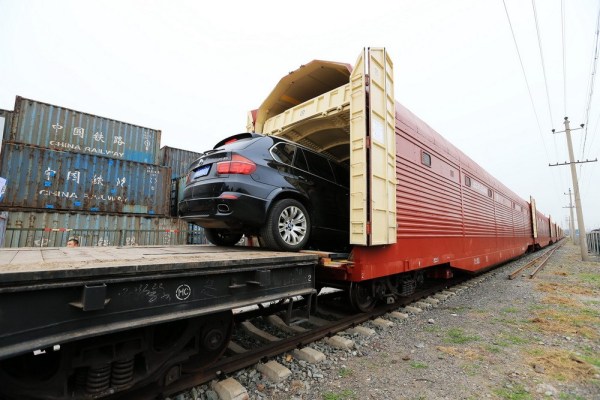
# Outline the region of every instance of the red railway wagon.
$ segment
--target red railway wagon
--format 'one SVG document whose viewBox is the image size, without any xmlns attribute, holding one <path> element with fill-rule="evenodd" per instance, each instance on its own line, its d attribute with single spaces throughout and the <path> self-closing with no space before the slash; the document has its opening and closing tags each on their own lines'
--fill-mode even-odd
<svg viewBox="0 0 600 400">
<path fill-rule="evenodd" d="M 534 238 L 534 245 L 536 249 L 542 248 L 547 246 L 553 243 L 550 217 L 546 217 L 542 212 L 536 210 L 536 220 L 534 224 L 533 236 Z"/>
<path fill-rule="evenodd" d="M 531 212 L 528 203 L 515 194 L 400 104 L 396 104 L 396 171 L 398 182 L 396 191 L 397 203 L 397 240 L 395 244 L 385 246 L 367 247 L 358 246 L 353 249 L 354 264 L 346 279 L 352 281 L 361 281 L 433 266 L 451 267 L 472 272 L 478 271 L 524 254 L 533 245 L 531 223 Z"/>
<path fill-rule="evenodd" d="M 284 76 L 258 109 L 248 115 L 248 130 L 286 137 L 350 164 L 350 242 L 353 246 L 350 263 L 336 263 L 318 269 L 319 283 L 349 289 L 351 301 L 359 308 L 370 308 L 377 299 L 410 293 L 426 274 L 435 277 L 449 277 L 458 270 L 470 273 L 478 272 L 519 256 L 536 247 L 543 247 L 552 242 L 550 220 L 535 208 L 535 201 L 531 198 L 531 204 L 518 196 L 393 98 L 393 64 L 384 49 L 368 49 L 361 54 L 353 69 L 348 64 L 315 60 Z"/>
</svg>

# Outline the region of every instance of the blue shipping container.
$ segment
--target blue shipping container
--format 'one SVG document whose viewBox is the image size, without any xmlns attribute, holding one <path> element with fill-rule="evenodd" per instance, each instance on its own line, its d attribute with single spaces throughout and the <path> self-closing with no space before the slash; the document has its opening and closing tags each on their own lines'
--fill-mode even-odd
<svg viewBox="0 0 600 400">
<path fill-rule="evenodd" d="M 158 157 L 161 131 L 142 127 L 126 123 L 20 97 L 17 97 L 12 118 L 12 125 L 10 130 L 4 134 L 4 142 L 28 144 L 52 149 L 98 155 L 119 159 L 154 164 L 158 164 Z"/>
<path fill-rule="evenodd" d="M 0 176 L 7 177 L 6 189 L 3 197 L 0 201 L 0 207 L 16 209 L 41 209 L 110 213 L 130 213 L 156 215 L 169 215 L 170 169 L 164 167 L 79 153 L 66 152 L 16 144 L 4 143 L 1 156 Z"/>
<path fill-rule="evenodd" d="M 0 132 L 4 133 L 3 134 L 3 137 L 5 137 L 9 134 L 12 120 L 12 115 L 14 114 L 10 111 L 0 109 Z"/>
<path fill-rule="evenodd" d="M 186 150 L 165 146 L 160 149 L 160 165 L 170 167 L 172 172 L 171 179 L 179 178 L 187 175 L 191 163 L 200 157 L 202 153 L 194 152 Z"/>
<path fill-rule="evenodd" d="M 7 221 L 8 217 L 8 213 L 6 212 L 0 212 L 0 247 L 4 247 L 6 232 Z"/>
<path fill-rule="evenodd" d="M 79 212 L 78 213 L 39 211 L 7 212 L 5 247 L 64 247 L 71 236 L 78 239 L 81 246 L 123 246 L 146 245 L 179 245 L 202 241 L 203 231 L 198 231 L 190 226 L 187 222 L 176 218 L 152 217 L 136 215 L 104 215 Z"/>
</svg>

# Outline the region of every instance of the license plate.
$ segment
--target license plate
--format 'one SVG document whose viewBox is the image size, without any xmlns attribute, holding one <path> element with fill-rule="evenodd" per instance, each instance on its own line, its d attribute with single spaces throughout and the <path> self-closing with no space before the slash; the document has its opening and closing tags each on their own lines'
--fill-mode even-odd
<svg viewBox="0 0 600 400">
<path fill-rule="evenodd" d="M 194 175 L 193 174 L 194 179 L 208 175 L 211 165 L 205 165 L 199 168 L 200 169 L 195 170 Z"/>
</svg>

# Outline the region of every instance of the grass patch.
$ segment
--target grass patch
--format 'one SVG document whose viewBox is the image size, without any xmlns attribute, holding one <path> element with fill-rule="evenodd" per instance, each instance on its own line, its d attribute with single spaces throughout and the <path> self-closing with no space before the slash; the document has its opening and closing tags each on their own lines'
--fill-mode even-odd
<svg viewBox="0 0 600 400">
<path fill-rule="evenodd" d="M 529 400 L 533 399 L 532 395 L 526 391 L 522 385 L 517 385 L 511 388 L 505 388 L 497 389 L 493 391 L 496 395 L 503 399 L 512 400 Z"/>
<path fill-rule="evenodd" d="M 555 310 L 548 309 L 536 312 L 534 317 L 529 320 L 533 327 L 542 332 L 549 332 L 564 335 L 580 335 L 588 338 L 593 339 L 598 337 L 598 333 L 594 326 L 600 325 L 600 315 L 592 310 L 585 308 L 583 309 Z"/>
<path fill-rule="evenodd" d="M 499 345 L 486 345 L 485 347 L 488 352 L 496 354 L 501 352 L 501 347 L 500 349 Z"/>
<path fill-rule="evenodd" d="M 600 355 L 599 355 L 593 351 L 590 347 L 587 347 L 582 350 L 582 355 L 580 356 L 583 360 L 592 365 L 600 369 Z"/>
<path fill-rule="evenodd" d="M 483 349 L 479 347 L 470 348 L 464 349 L 466 348 L 459 348 L 451 346 L 437 346 L 436 349 L 441 352 L 452 356 L 461 359 L 475 360 L 479 360 L 483 358 L 482 358 Z"/>
<path fill-rule="evenodd" d="M 437 333 L 441 331 L 442 329 L 441 327 L 437 326 L 427 326 L 423 329 L 425 332 L 432 333 Z"/>
<path fill-rule="evenodd" d="M 577 382 L 583 382 L 593 380 L 594 376 L 597 372 L 596 368 L 582 357 L 564 350 L 544 349 L 537 348 L 535 356 L 530 350 L 530 356 L 525 359 L 530 366 L 538 365 L 543 367 L 546 375 L 550 376 L 560 381 Z"/>
<path fill-rule="evenodd" d="M 514 307 L 506 307 L 500 310 L 502 311 L 500 312 L 505 313 L 517 313 L 518 311 L 518 309 Z"/>
<path fill-rule="evenodd" d="M 477 364 L 473 363 L 469 363 L 464 365 L 463 364 L 462 368 L 466 375 L 470 376 L 474 376 L 478 374 L 480 369 L 480 366 Z"/>
<path fill-rule="evenodd" d="M 327 392 L 323 394 L 323 400 L 342 400 L 357 399 L 356 395 L 353 391 L 349 389 L 346 389 L 338 393 L 334 392 Z"/>
<path fill-rule="evenodd" d="M 544 282 L 537 285 L 537 289 L 543 292 L 550 293 L 566 294 L 567 293 L 573 294 L 586 295 L 590 296 L 595 293 L 590 289 L 571 284 L 562 284 L 551 282 Z"/>
<path fill-rule="evenodd" d="M 447 333 L 447 337 L 444 342 L 455 344 L 462 344 L 480 340 L 480 337 L 476 335 L 467 335 L 462 329 L 458 328 L 451 328 Z"/>
<path fill-rule="evenodd" d="M 500 347 L 507 347 L 511 345 L 519 345 L 526 344 L 531 341 L 515 334 L 503 332 L 501 332 L 493 339 L 493 344 Z"/>
<path fill-rule="evenodd" d="M 415 361 L 414 361 L 410 363 L 410 365 L 411 367 L 417 369 L 424 369 L 428 368 L 428 366 L 427 364 Z"/>
<path fill-rule="evenodd" d="M 582 281 L 588 283 L 597 288 L 600 288 L 600 274 L 596 273 L 582 273 L 577 276 L 582 280 Z"/>
<path fill-rule="evenodd" d="M 561 393 L 560 393 L 558 397 L 559 400 L 586 400 L 586 398 L 575 394 Z"/>
<path fill-rule="evenodd" d="M 551 294 L 542 299 L 542 303 L 554 305 L 558 305 L 567 307 L 576 308 L 581 307 L 582 303 L 573 299 L 558 295 Z"/>
<path fill-rule="evenodd" d="M 353 375 L 353 371 L 351 369 L 347 368 L 340 368 L 339 372 L 338 370 L 338 375 L 343 378 Z"/>
</svg>

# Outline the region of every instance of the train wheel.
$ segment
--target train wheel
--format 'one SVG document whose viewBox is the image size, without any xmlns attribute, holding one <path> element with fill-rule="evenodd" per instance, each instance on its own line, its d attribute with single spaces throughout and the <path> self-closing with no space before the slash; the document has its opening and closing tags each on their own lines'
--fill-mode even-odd
<svg viewBox="0 0 600 400">
<path fill-rule="evenodd" d="M 350 302 L 354 309 L 358 310 L 362 312 L 368 312 L 372 310 L 375 306 L 377 300 L 375 294 L 374 287 L 372 282 L 358 282 L 360 283 L 353 282 L 350 287 L 349 294 Z"/>
<path fill-rule="evenodd" d="M 233 330 L 233 313 L 230 311 L 210 315 L 202 325 L 199 340 L 200 348 L 198 354 L 192 357 L 184 366 L 184 370 L 188 372 L 197 372 L 216 362 L 225 351 L 230 341 Z"/>
</svg>

